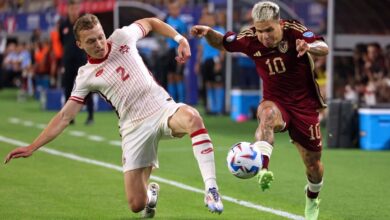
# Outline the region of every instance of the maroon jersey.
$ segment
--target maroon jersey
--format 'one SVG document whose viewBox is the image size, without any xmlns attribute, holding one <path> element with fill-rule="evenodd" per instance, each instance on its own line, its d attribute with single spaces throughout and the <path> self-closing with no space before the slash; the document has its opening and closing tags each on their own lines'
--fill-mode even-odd
<svg viewBox="0 0 390 220">
<path fill-rule="evenodd" d="M 245 54 L 255 61 L 257 71 L 263 81 L 263 93 L 264 99 L 276 102 L 286 107 L 295 109 L 299 111 L 313 111 L 326 106 L 320 94 L 317 83 L 314 78 L 314 67 L 312 58 L 308 53 L 298 58 L 296 48 L 296 39 L 304 39 L 306 42 L 311 43 L 317 40 L 323 40 L 322 37 L 317 36 L 300 23 L 294 20 L 283 20 L 283 38 L 277 47 L 273 48 L 267 48 L 257 38 L 254 27 L 249 28 L 237 34 L 233 32 L 229 32 L 224 36 L 223 41 L 224 48 L 230 52 L 241 52 Z"/>
</svg>

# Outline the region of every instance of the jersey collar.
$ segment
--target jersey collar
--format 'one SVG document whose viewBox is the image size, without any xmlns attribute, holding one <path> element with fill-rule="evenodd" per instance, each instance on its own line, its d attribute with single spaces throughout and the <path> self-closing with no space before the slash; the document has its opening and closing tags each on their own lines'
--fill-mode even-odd
<svg viewBox="0 0 390 220">
<path fill-rule="evenodd" d="M 108 57 L 111 51 L 111 43 L 109 42 L 107 42 L 108 50 L 108 52 L 105 57 L 99 59 L 97 58 L 92 58 L 91 56 L 87 55 L 88 61 L 89 63 L 94 64 L 98 64 L 106 60 Z"/>
</svg>

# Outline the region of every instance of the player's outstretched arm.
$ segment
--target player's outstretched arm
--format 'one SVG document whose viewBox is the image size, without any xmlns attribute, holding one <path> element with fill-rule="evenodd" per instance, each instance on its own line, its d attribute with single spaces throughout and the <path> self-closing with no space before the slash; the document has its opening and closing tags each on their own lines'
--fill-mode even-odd
<svg viewBox="0 0 390 220">
<path fill-rule="evenodd" d="M 191 52 L 189 44 L 186 38 L 181 35 L 172 27 L 166 23 L 157 18 L 145 18 L 143 19 L 138 20 L 134 23 L 137 23 L 143 26 L 146 32 L 146 34 L 150 32 L 151 31 L 153 31 L 162 35 L 173 39 L 177 42 L 179 43 L 178 50 L 178 55 L 176 58 L 177 62 L 181 63 L 185 63 L 189 58 L 191 56 Z"/>
<path fill-rule="evenodd" d="M 308 43 L 304 40 L 300 39 L 297 39 L 296 42 L 296 49 L 298 52 L 298 57 L 300 57 L 304 55 L 307 52 L 313 55 L 318 56 L 324 56 L 328 54 L 328 47 L 326 43 L 322 41 L 318 40 L 312 43 Z"/>
<path fill-rule="evenodd" d="M 201 38 L 201 37 L 205 37 L 210 45 L 217 49 L 221 50 L 225 50 L 223 46 L 223 35 L 220 33 L 214 30 L 210 27 L 202 25 L 196 25 L 192 27 L 190 31 L 191 35 Z"/>
<path fill-rule="evenodd" d="M 23 147 L 19 147 L 11 151 L 6 157 L 4 161 L 5 164 L 9 162 L 11 159 L 23 157 L 25 158 L 31 156 L 33 152 L 40 148 L 42 146 L 48 143 L 57 137 L 69 124 L 72 119 L 74 119 L 77 114 L 81 109 L 84 105 L 71 100 L 65 104 L 65 105 L 51 120 L 48 125 L 41 133 L 33 142 L 33 143 L 28 146 Z"/>
</svg>

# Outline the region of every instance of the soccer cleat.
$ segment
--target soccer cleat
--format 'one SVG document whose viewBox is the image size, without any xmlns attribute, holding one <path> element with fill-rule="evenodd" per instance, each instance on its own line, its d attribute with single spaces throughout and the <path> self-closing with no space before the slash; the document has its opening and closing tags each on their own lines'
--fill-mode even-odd
<svg viewBox="0 0 390 220">
<path fill-rule="evenodd" d="M 158 197 L 159 192 L 160 188 L 158 184 L 154 182 L 153 182 L 148 185 L 148 187 L 147 192 L 149 201 L 148 202 L 142 213 L 142 217 L 145 218 L 153 218 L 155 214 L 156 210 L 157 203 Z"/>
<path fill-rule="evenodd" d="M 306 195 L 305 217 L 305 220 L 317 220 L 318 218 L 319 213 L 319 209 L 320 199 L 318 198 L 313 199 L 309 198 Z"/>
<path fill-rule="evenodd" d="M 273 172 L 266 169 L 262 169 L 257 175 L 258 182 L 263 192 L 264 191 L 270 188 L 271 184 L 271 183 L 274 179 Z"/>
<path fill-rule="evenodd" d="M 209 211 L 213 213 L 216 213 L 221 214 L 223 211 L 223 206 L 222 201 L 217 189 L 214 186 L 213 188 L 209 188 L 209 189 L 206 193 L 204 201 L 205 202 L 205 206 L 208 207 Z"/>
<path fill-rule="evenodd" d="M 305 220 L 317 220 L 318 218 L 319 213 L 319 209 L 320 199 L 318 198 L 314 198 L 314 199 L 307 197 L 307 188 L 308 186 L 306 184 L 305 189 L 306 200 L 305 211 Z"/>
</svg>

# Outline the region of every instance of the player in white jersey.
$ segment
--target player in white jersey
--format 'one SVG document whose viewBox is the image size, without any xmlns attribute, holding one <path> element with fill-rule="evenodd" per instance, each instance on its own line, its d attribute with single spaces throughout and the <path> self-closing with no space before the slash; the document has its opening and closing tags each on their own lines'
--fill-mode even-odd
<svg viewBox="0 0 390 220">
<path fill-rule="evenodd" d="M 14 158 L 31 156 L 34 151 L 53 140 L 63 131 L 82 108 L 86 97 L 91 92 L 98 92 L 110 102 L 117 112 L 119 119 L 120 132 L 122 137 L 123 166 L 126 194 L 130 209 L 134 212 L 139 212 L 143 210 L 144 217 L 154 217 L 159 187 L 156 183 L 147 184 L 153 167 L 158 167 L 157 152 L 157 145 L 160 139 L 167 138 L 181 137 L 188 133 L 192 141 L 194 155 L 197 160 L 205 186 L 205 203 L 211 212 L 222 213 L 223 207 L 216 181 L 213 146 L 202 119 L 197 110 L 187 105 L 175 102 L 162 87 L 155 82 L 151 74 L 143 62 L 136 48 L 136 42 L 152 30 L 164 36 L 173 38 L 179 43 L 177 61 L 181 63 L 186 62 L 191 54 L 188 41 L 170 26 L 156 18 L 147 18 L 139 20 L 129 26 L 117 29 L 107 40 L 98 18 L 90 13 L 80 17 L 73 26 L 77 45 L 88 54 L 88 63 L 80 67 L 71 96 L 59 113 L 54 117 L 34 142 L 28 146 L 16 148 L 5 157 L 5 164 Z"/>
</svg>

